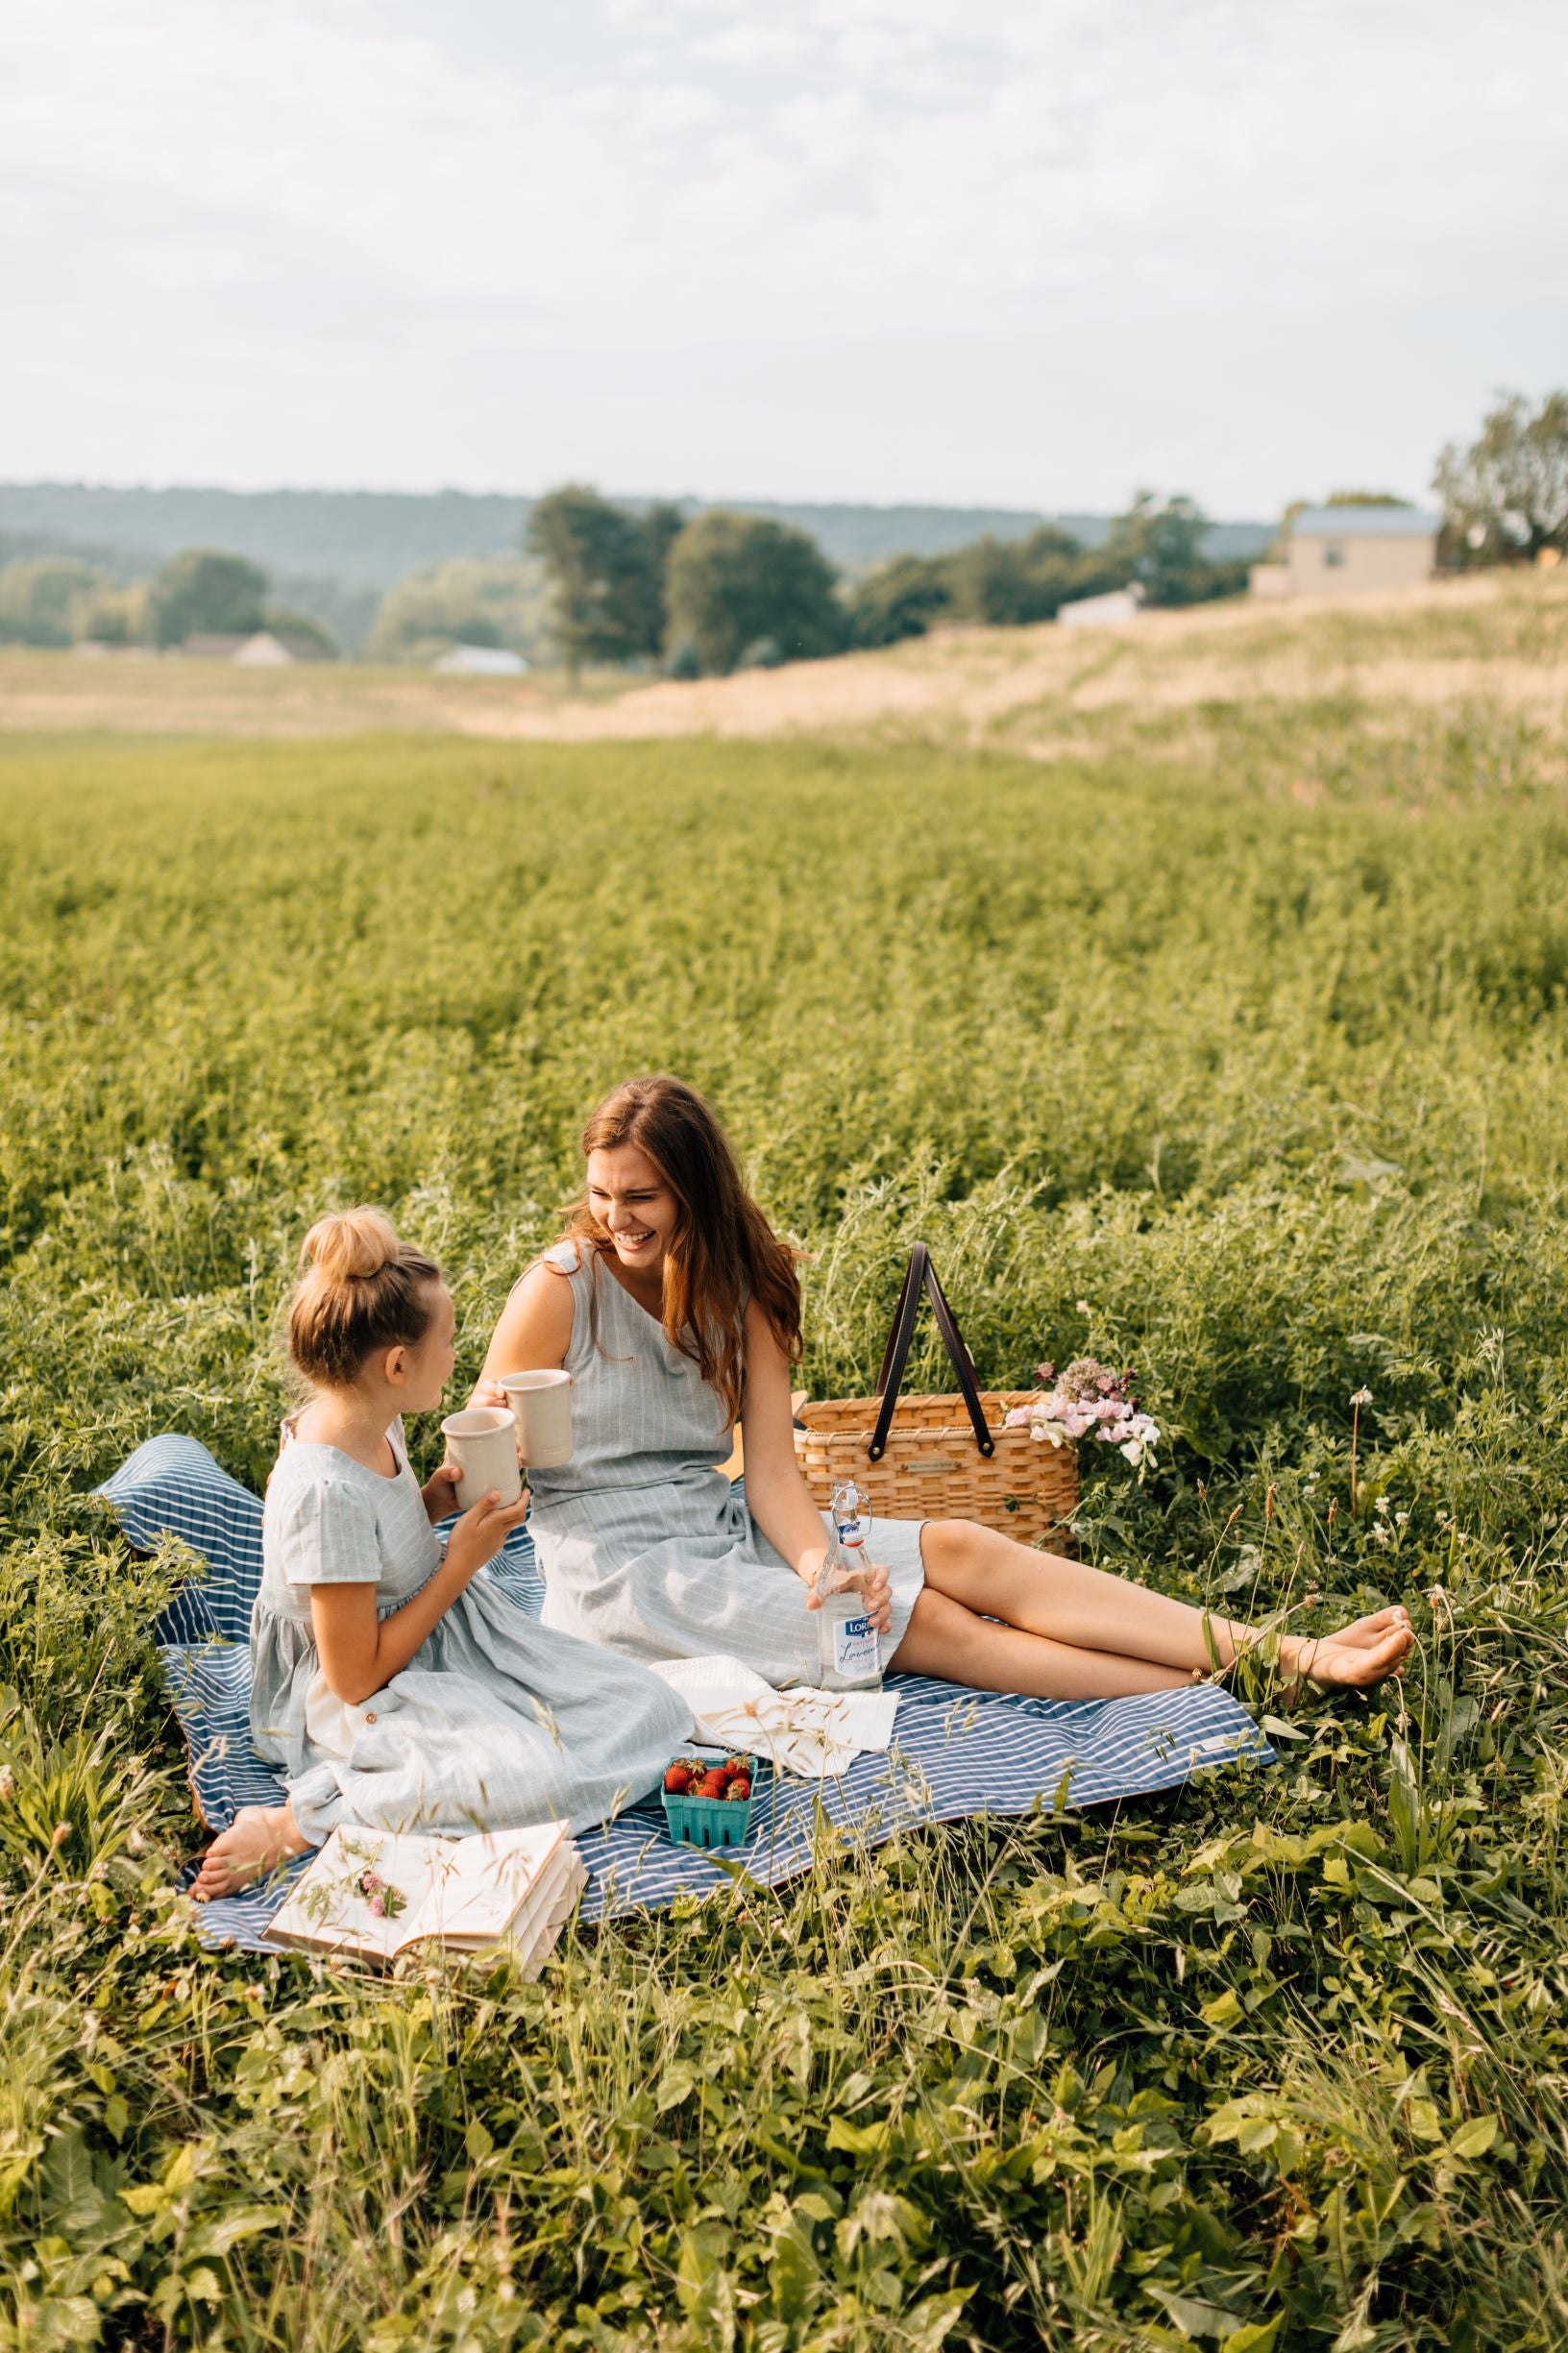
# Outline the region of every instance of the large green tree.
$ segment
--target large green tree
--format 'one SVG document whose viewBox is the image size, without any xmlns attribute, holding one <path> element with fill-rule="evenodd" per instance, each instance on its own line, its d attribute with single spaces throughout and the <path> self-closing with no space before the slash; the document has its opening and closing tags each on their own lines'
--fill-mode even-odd
<svg viewBox="0 0 1568 2353">
<path fill-rule="evenodd" d="M 1188 497 L 1178 495 L 1160 502 L 1151 491 L 1139 491 L 1124 513 L 1114 519 L 1108 539 L 1096 554 L 1111 583 L 1140 585 L 1151 606 L 1182 606 L 1238 592 L 1246 585 L 1246 562 L 1214 562 L 1202 551 L 1209 524 L 1201 508 Z"/>
<path fill-rule="evenodd" d="M 397 662 L 426 660 L 453 643 L 505 648 L 535 659 L 547 628 L 547 589 L 542 568 L 527 558 L 505 557 L 461 557 L 415 570 L 384 597 L 364 650 L 368 660 Z"/>
<path fill-rule="evenodd" d="M 670 551 L 682 529 L 682 519 L 676 507 L 661 502 L 640 514 L 615 503 L 585 485 L 564 485 L 537 501 L 530 510 L 526 534 L 527 549 L 544 562 L 551 585 L 551 630 L 566 663 L 574 673 L 591 661 L 619 663 L 656 656 L 664 642 L 666 574 Z"/>
<path fill-rule="evenodd" d="M 1103 551 L 1087 551 L 1072 533 L 1056 525 L 1043 525 L 1021 539 L 1002 541 L 988 535 L 944 559 L 955 611 L 961 617 L 992 625 L 1023 625 L 1051 620 L 1065 602 L 1119 583 L 1126 574 L 1107 566 Z"/>
<path fill-rule="evenodd" d="M 668 567 L 668 626 L 673 642 L 692 644 L 705 673 L 728 674 L 749 650 L 771 640 L 784 660 L 815 658 L 842 650 L 849 635 L 847 616 L 836 594 L 834 570 L 811 536 L 764 519 L 716 507 L 690 522 L 673 545 Z"/>
<path fill-rule="evenodd" d="M 220 551 L 194 548 L 182 551 L 162 566 L 151 583 L 148 601 L 149 622 L 155 644 L 165 648 L 181 644 L 194 633 L 245 634 L 263 626 L 267 586 L 266 574 L 241 557 Z"/>
<path fill-rule="evenodd" d="M 953 609 L 953 594 L 945 560 L 906 554 L 890 558 L 864 576 L 855 585 L 849 603 L 849 631 L 854 646 L 878 649 L 926 632 L 932 623 Z"/>
<path fill-rule="evenodd" d="M 1550 392 L 1534 411 L 1524 394 L 1506 394 L 1484 419 L 1479 436 L 1468 448 L 1448 444 L 1438 460 L 1433 485 L 1442 499 L 1450 529 L 1475 553 L 1490 559 L 1568 546 L 1568 390 Z"/>
<path fill-rule="evenodd" d="M 60 648 L 69 646 L 78 633 L 80 617 L 94 596 L 113 586 L 108 575 L 87 563 L 74 558 L 46 556 L 12 560 L 0 571 L 0 642 Z"/>
</svg>

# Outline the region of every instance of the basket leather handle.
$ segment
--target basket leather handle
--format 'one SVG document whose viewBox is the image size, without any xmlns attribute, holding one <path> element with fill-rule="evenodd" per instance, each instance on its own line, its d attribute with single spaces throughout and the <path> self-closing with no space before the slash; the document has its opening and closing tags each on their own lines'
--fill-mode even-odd
<svg viewBox="0 0 1568 2353">
<path fill-rule="evenodd" d="M 983 1457 L 994 1455 L 994 1440 L 987 1423 L 973 1364 L 924 1243 L 915 1244 L 895 1311 L 877 1383 L 878 1415 L 868 1453 L 872 1462 L 882 1459 L 902 1384 L 922 1289 L 928 1297 L 973 1427 L 976 1444 Z"/>
</svg>

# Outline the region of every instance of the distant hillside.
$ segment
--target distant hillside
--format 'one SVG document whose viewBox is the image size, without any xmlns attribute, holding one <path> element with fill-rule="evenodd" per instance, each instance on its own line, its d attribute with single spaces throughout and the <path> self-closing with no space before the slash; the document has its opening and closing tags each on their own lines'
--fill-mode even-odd
<svg viewBox="0 0 1568 2353">
<path fill-rule="evenodd" d="M 206 545 L 234 551 L 277 573 L 326 576 L 346 583 L 385 590 L 417 565 L 461 555 L 516 552 L 530 502 L 527 498 L 445 491 L 428 494 L 292 490 L 248 493 L 205 488 L 124 489 L 62 483 L 0 484 L 0 539 L 81 543 L 114 551 L 120 563 L 157 561 L 185 546 Z M 678 503 L 694 514 L 705 503 L 733 504 L 812 532 L 834 562 L 856 569 L 896 552 L 939 554 L 986 534 L 1019 538 L 1046 520 L 1058 520 L 1091 546 L 1104 536 L 1108 518 L 1076 514 L 1052 519 L 1033 510 L 681 500 Z M 1213 553 L 1244 554 L 1260 551 L 1274 534 L 1271 524 L 1216 525 Z"/>
</svg>

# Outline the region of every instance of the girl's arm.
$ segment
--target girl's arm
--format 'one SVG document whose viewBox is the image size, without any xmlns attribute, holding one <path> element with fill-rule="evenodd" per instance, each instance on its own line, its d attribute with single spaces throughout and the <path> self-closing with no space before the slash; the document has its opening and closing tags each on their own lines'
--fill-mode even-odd
<svg viewBox="0 0 1568 2353">
<path fill-rule="evenodd" d="M 443 1560 L 423 1586 L 385 1620 L 378 1620 L 375 1581 L 314 1583 L 310 1589 L 314 1634 L 328 1686 L 345 1703 L 355 1706 L 380 1689 L 406 1665 L 475 1574 L 500 1552 L 506 1536 L 526 1516 L 528 1501 L 526 1491 L 515 1503 L 502 1507 L 495 1492 L 465 1513 L 454 1529 Z"/>
<path fill-rule="evenodd" d="M 742 1416 L 747 1505 L 763 1535 L 811 1586 L 821 1570 L 826 1550 L 821 1518 L 796 1462 L 789 1362 L 761 1308 L 753 1301 L 747 1305 L 745 1331 L 745 1385 Z M 855 1580 L 881 1631 L 892 1622 L 886 1569 L 870 1566 Z M 807 1607 L 820 1606 L 816 1594 L 808 1594 Z"/>
<path fill-rule="evenodd" d="M 561 1368 L 571 1344 L 575 1304 L 569 1279 L 560 1271 L 541 1260 L 527 1271 L 508 1298 L 495 1331 L 471 1403 L 505 1402 L 497 1385 L 502 1376 L 517 1371 Z"/>
</svg>

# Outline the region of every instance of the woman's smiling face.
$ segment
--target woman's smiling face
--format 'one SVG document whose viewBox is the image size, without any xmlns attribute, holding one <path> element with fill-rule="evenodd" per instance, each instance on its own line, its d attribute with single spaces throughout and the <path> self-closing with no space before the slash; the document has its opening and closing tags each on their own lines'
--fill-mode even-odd
<svg viewBox="0 0 1568 2353">
<path fill-rule="evenodd" d="M 655 1164 L 638 1146 L 628 1143 L 592 1151 L 587 1164 L 587 1197 L 590 1210 L 610 1234 L 619 1263 L 628 1273 L 651 1282 L 661 1278 L 665 1255 L 678 1224 L 679 1207 L 676 1196 Z"/>
</svg>

